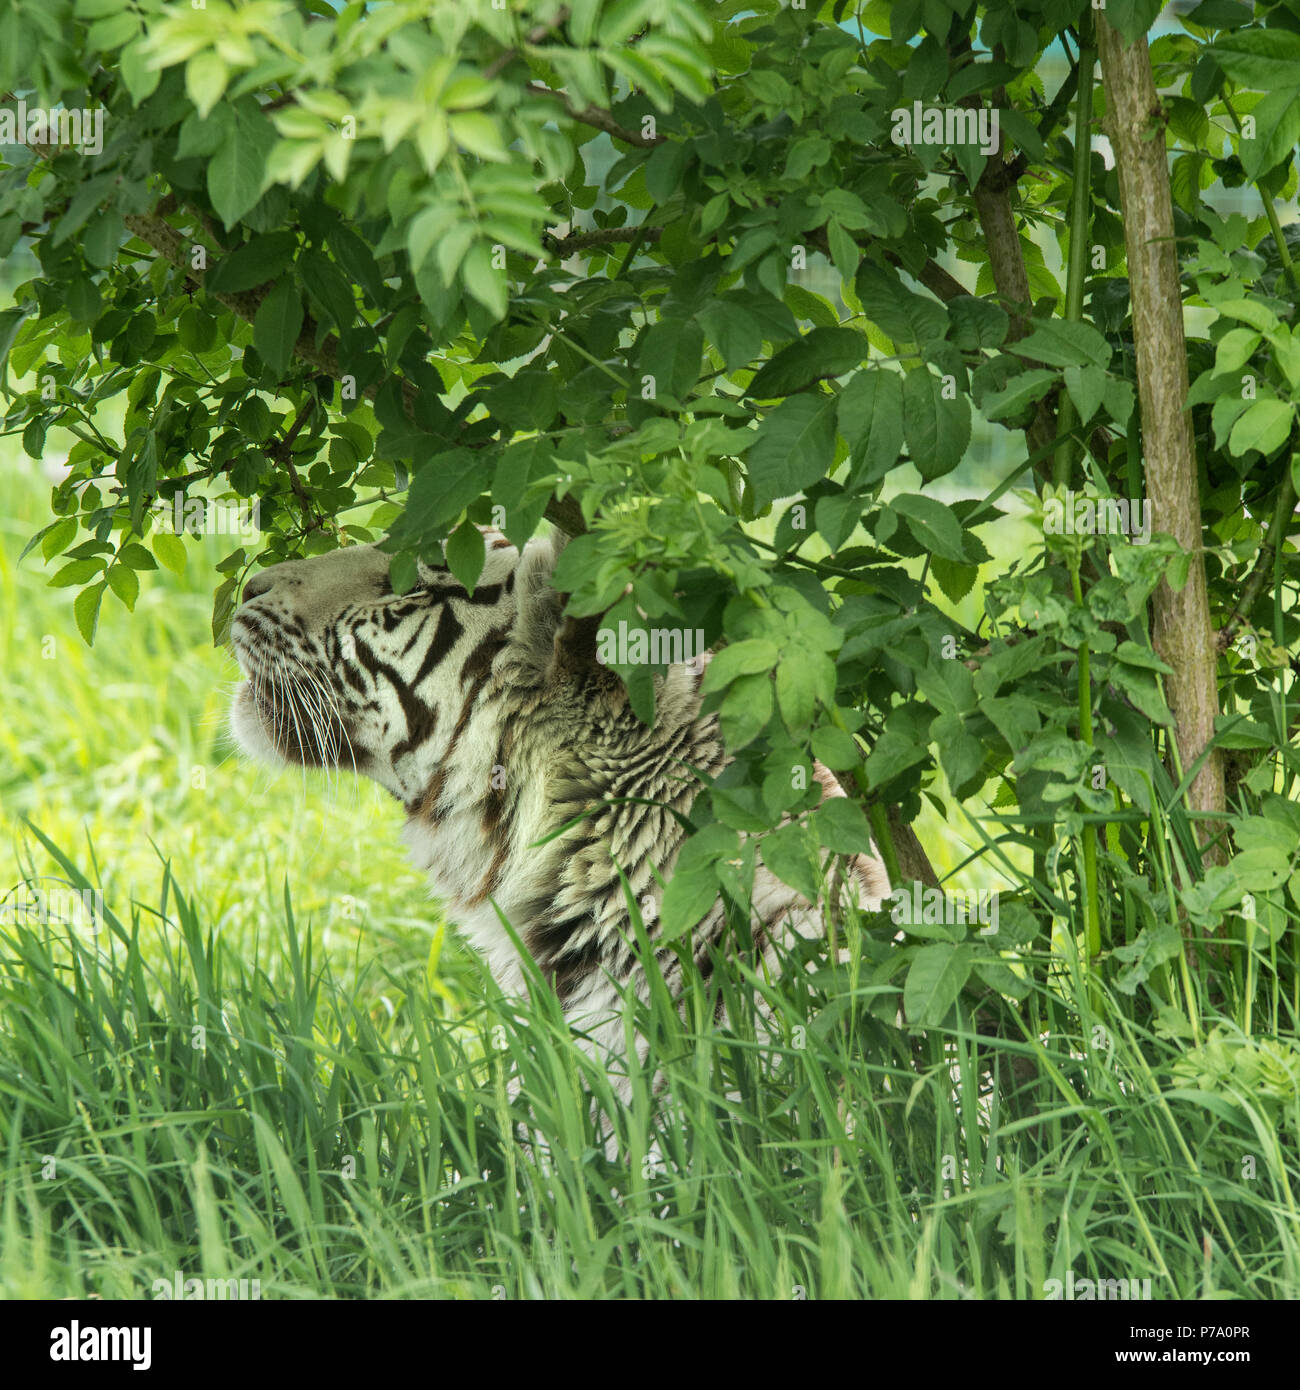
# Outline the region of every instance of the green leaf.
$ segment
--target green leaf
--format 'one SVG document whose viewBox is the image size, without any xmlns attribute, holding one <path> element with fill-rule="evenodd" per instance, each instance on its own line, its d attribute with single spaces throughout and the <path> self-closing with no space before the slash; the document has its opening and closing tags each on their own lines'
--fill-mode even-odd
<svg viewBox="0 0 1300 1390">
<path fill-rule="evenodd" d="M 758 322 L 764 339 L 774 344 L 786 342 L 799 336 L 798 326 L 789 308 L 778 298 L 766 292 L 734 289 L 726 293 L 719 302 L 725 305 L 738 307 L 753 316 Z"/>
<path fill-rule="evenodd" d="M 1081 422 L 1086 425 L 1101 405 L 1106 382 L 1106 373 L 1104 369 L 1095 365 L 1085 366 L 1072 365 L 1065 368 L 1063 375 L 1066 388 L 1074 404 Z"/>
<path fill-rule="evenodd" d="M 719 710 L 723 736 L 728 748 L 737 750 L 752 742 L 767 725 L 771 717 L 773 697 L 771 678 L 765 673 L 738 677 L 730 686 Z"/>
<path fill-rule="evenodd" d="M 1013 695 L 1003 698 L 981 696 L 978 705 L 979 710 L 993 725 L 1013 755 L 1018 755 L 1028 744 L 1030 740 L 1039 730 L 1040 724 L 1036 710 L 1030 701 L 1021 697 Z"/>
<path fill-rule="evenodd" d="M 1258 333 L 1252 328 L 1230 328 L 1219 341 L 1214 357 L 1214 371 L 1208 375 L 1207 387 L 1218 375 L 1239 371 L 1254 355 L 1254 351 L 1264 339 L 1264 335 Z M 1237 381 L 1224 383 L 1225 389 L 1236 391 Z M 1198 377 L 1197 382 L 1203 381 L 1204 377 Z"/>
<path fill-rule="evenodd" d="M 781 652 L 774 642 L 764 639 L 747 639 L 727 645 L 715 654 L 705 672 L 701 690 L 705 693 L 721 690 L 741 676 L 769 673 L 777 665 Z"/>
<path fill-rule="evenodd" d="M 818 698 L 828 704 L 833 702 L 835 686 L 835 664 L 825 653 L 814 651 L 807 647 L 796 647 L 783 652 L 776 676 L 776 695 L 783 719 L 792 733 L 802 731 L 813 719 Z"/>
<path fill-rule="evenodd" d="M 4 373 L 12 347 L 25 321 L 36 305 L 32 302 L 23 307 L 6 309 L 0 312 L 0 374 Z"/>
<path fill-rule="evenodd" d="M 102 310 L 102 299 L 98 285 L 87 276 L 79 274 L 65 284 L 64 299 L 70 319 L 79 325 L 89 325 L 99 318 Z"/>
<path fill-rule="evenodd" d="M 129 611 L 133 611 L 139 592 L 139 580 L 134 570 L 122 565 L 116 565 L 107 571 L 108 585 Z"/>
<path fill-rule="evenodd" d="M 485 544 L 482 531 L 466 518 L 445 541 L 445 554 L 449 568 L 471 596 L 482 573 L 485 561 Z"/>
<path fill-rule="evenodd" d="M 1139 38 L 1146 34 L 1164 6 L 1163 0 L 1107 0 L 1105 15 L 1107 20 L 1122 36 L 1126 45 L 1131 45 Z"/>
<path fill-rule="evenodd" d="M 971 426 L 969 400 L 960 393 L 950 399 L 944 395 L 953 383 L 934 375 L 926 367 L 917 367 L 907 373 L 902 386 L 904 434 L 910 457 L 925 481 L 930 481 L 950 473 L 961 461 L 970 442 Z"/>
<path fill-rule="evenodd" d="M 161 70 L 149 61 L 147 44 L 148 34 L 143 34 L 123 49 L 120 55 L 120 68 L 125 86 L 133 101 L 137 107 L 155 91 L 161 78 Z"/>
<path fill-rule="evenodd" d="M 677 938 L 694 926 L 712 909 L 719 896 L 719 887 L 716 876 L 710 868 L 685 871 L 679 869 L 669 880 L 663 896 L 660 912 L 660 939 L 667 941 Z"/>
<path fill-rule="evenodd" d="M 892 730 L 886 729 L 877 740 L 865 764 L 869 788 L 875 790 L 885 785 L 915 764 L 927 760 L 929 756 L 928 748 L 915 739 L 908 738 Z"/>
<path fill-rule="evenodd" d="M 808 488 L 826 474 L 834 457 L 836 397 L 800 393 L 787 398 L 761 421 L 756 437 L 747 454 L 747 468 L 757 507 Z"/>
<path fill-rule="evenodd" d="M 1154 723 L 1168 725 L 1173 723 L 1173 717 L 1161 695 L 1153 675 L 1141 669 L 1116 662 L 1111 668 L 1109 676 L 1111 683 L 1121 689 L 1138 710 Z"/>
<path fill-rule="evenodd" d="M 798 892 L 811 903 L 815 903 L 819 895 L 819 867 L 810 837 L 803 825 L 793 824 L 768 833 L 760 840 L 760 852 L 764 863 L 778 878 Z"/>
<path fill-rule="evenodd" d="M 947 315 L 943 305 L 907 289 L 896 275 L 891 275 L 872 263 L 864 260 L 857 275 L 856 288 L 866 316 L 897 345 L 912 344 L 923 345 L 942 338 L 947 327 Z"/>
<path fill-rule="evenodd" d="M 974 677 L 974 687 L 981 695 L 992 696 L 1004 685 L 1013 685 L 1031 672 L 1039 669 L 1052 660 L 1045 637 L 1033 637 L 1010 645 L 994 643 L 992 651 L 982 662 Z"/>
<path fill-rule="evenodd" d="M 190 305 L 182 312 L 177 326 L 178 336 L 183 347 L 192 352 L 200 354 L 210 351 L 215 345 L 218 337 L 217 322 L 215 318 L 196 305 Z"/>
<path fill-rule="evenodd" d="M 819 167 L 827 161 L 831 153 L 831 143 L 825 136 L 818 134 L 811 134 L 795 141 L 790 147 L 783 176 L 787 179 L 802 182 L 814 167 Z"/>
<path fill-rule="evenodd" d="M 308 251 L 300 257 L 297 268 L 307 293 L 329 321 L 339 330 L 351 329 L 358 317 L 352 286 L 334 263 L 320 252 Z"/>
<path fill-rule="evenodd" d="M 1064 367 L 1074 365 L 1107 368 L 1112 354 L 1111 348 L 1102 334 L 1089 323 L 1060 319 L 1032 319 L 1033 333 L 1009 346 L 1009 350 L 1020 356 L 1045 363 L 1050 366 Z"/>
<path fill-rule="evenodd" d="M 440 452 L 422 464 L 411 482 L 405 510 L 390 527 L 390 536 L 402 547 L 419 551 L 428 547 L 443 535 L 446 526 L 477 498 L 490 481 L 482 460 L 471 449 L 457 448 Z"/>
<path fill-rule="evenodd" d="M 1016 974 L 1001 959 L 977 958 L 973 961 L 973 971 L 985 983 L 1002 995 L 1018 1000 L 1026 998 L 1033 990 L 1031 982 Z"/>
<path fill-rule="evenodd" d="M 276 285 L 259 307 L 254 320 L 254 345 L 269 367 L 281 378 L 288 373 L 294 349 L 303 326 L 304 312 L 298 288 L 291 279 L 285 279 Z"/>
<path fill-rule="evenodd" d="M 22 445 L 25 453 L 34 460 L 40 461 L 43 456 L 46 434 L 45 422 L 43 418 L 37 417 L 29 421 L 22 432 Z"/>
<path fill-rule="evenodd" d="M 953 603 L 961 602 L 972 589 L 979 573 L 978 566 L 958 563 L 940 555 L 932 555 L 930 570 L 944 595 Z"/>
<path fill-rule="evenodd" d="M 978 740 L 966 732 L 964 720 L 958 714 L 941 714 L 931 724 L 930 735 L 938 750 L 940 762 L 953 794 L 963 799 L 977 791 L 982 780 L 983 747 Z"/>
<path fill-rule="evenodd" d="M 231 574 L 219 587 L 214 596 L 211 620 L 211 629 L 214 646 L 223 646 L 229 641 L 231 620 L 237 600 L 239 579 L 237 575 Z"/>
<path fill-rule="evenodd" d="M 1300 34 L 1278 28 L 1250 29 L 1221 38 L 1205 50 L 1234 81 L 1265 92 L 1286 91 L 1295 88 L 1297 70 L 1300 66 Z"/>
<path fill-rule="evenodd" d="M 861 254 L 856 243 L 848 232 L 837 219 L 831 218 L 827 225 L 827 236 L 833 262 L 842 279 L 847 283 L 852 283 L 861 259 Z"/>
<path fill-rule="evenodd" d="M 179 575 L 183 573 L 186 565 L 186 550 L 183 541 L 178 537 L 165 531 L 159 531 L 152 534 L 151 543 L 158 560 L 171 571 Z"/>
<path fill-rule="evenodd" d="M 1239 0 L 1201 0 L 1192 11 L 1184 16 L 1189 22 L 1208 29 L 1236 29 L 1250 23 L 1252 16 L 1252 6 Z"/>
<path fill-rule="evenodd" d="M 218 104 L 209 119 L 219 124 L 220 140 L 208 165 L 208 191 L 213 206 L 228 229 L 253 208 L 260 198 L 267 154 L 276 140 L 275 132 L 254 99 L 246 97 L 233 105 Z"/>
<path fill-rule="evenodd" d="M 814 327 L 833 328 L 840 327 L 838 314 L 829 300 L 799 284 L 791 282 L 785 285 L 782 294 L 782 300 L 799 319 L 809 321 Z"/>
<path fill-rule="evenodd" d="M 913 1027 L 936 1027 L 941 1025 L 959 996 L 969 976 L 973 959 L 973 950 L 969 943 L 938 942 L 920 948 L 912 961 L 904 984 L 903 1009 L 907 1022 Z"/>
<path fill-rule="evenodd" d="M 813 814 L 813 822 L 820 844 L 833 852 L 846 854 L 871 853 L 872 849 L 867 820 L 863 810 L 846 796 L 828 796 Z"/>
<path fill-rule="evenodd" d="M 1253 449 L 1267 455 L 1281 447 L 1289 437 L 1295 418 L 1295 408 L 1288 402 L 1273 400 L 1257 400 L 1241 415 L 1232 428 L 1229 443 L 1230 452 L 1238 457 Z"/>
<path fill-rule="evenodd" d="M 152 554 L 137 542 L 129 542 L 121 548 L 118 558 L 120 562 L 133 570 L 156 570 L 158 565 Z"/>
<path fill-rule="evenodd" d="M 389 565 L 389 581 L 394 593 L 400 596 L 410 591 L 415 585 L 419 578 L 417 557 L 409 551 L 400 551 L 391 557 Z"/>
<path fill-rule="evenodd" d="M 699 377 L 703 347 L 703 331 L 695 320 L 665 319 L 644 330 L 639 339 L 639 369 L 641 374 L 653 377 L 652 395 L 666 394 L 683 401 Z"/>
<path fill-rule="evenodd" d="M 455 141 L 471 153 L 484 160 L 507 162 L 508 155 L 502 140 L 500 126 L 494 116 L 482 111 L 469 111 L 452 114 L 449 119 L 450 132 Z"/>
<path fill-rule="evenodd" d="M 228 76 L 228 69 L 225 61 L 213 48 L 196 53 L 187 63 L 185 77 L 187 91 L 200 116 L 205 119 L 224 93 Z"/>
<path fill-rule="evenodd" d="M 520 369 L 513 378 L 495 384 L 485 393 L 484 401 L 491 415 L 516 431 L 543 429 L 553 421 L 559 407 L 556 376 L 540 367 Z"/>
<path fill-rule="evenodd" d="M 331 226 L 327 235 L 330 248 L 347 277 L 361 288 L 374 305 L 383 305 L 386 300 L 386 291 L 378 264 L 371 250 L 360 237 L 341 221 Z"/>
<path fill-rule="evenodd" d="M 1216 296 L 1213 302 L 1220 315 L 1239 319 L 1262 333 L 1271 334 L 1278 330 L 1280 323 L 1277 315 L 1268 304 L 1257 299 L 1239 298 L 1220 298 Z"/>
<path fill-rule="evenodd" d="M 1249 112 L 1255 123 L 1255 135 L 1252 139 L 1241 138 L 1239 142 L 1239 158 L 1248 179 L 1255 180 L 1284 161 L 1290 161 L 1300 134 L 1300 88 L 1293 73 L 1289 89 L 1270 92 Z"/>
<path fill-rule="evenodd" d="M 966 563 L 961 524 L 950 506 L 933 498 L 917 494 L 903 494 L 893 499 L 890 505 L 894 511 L 906 518 L 909 529 L 917 542 L 932 554 L 941 555 L 956 563 Z"/>
<path fill-rule="evenodd" d="M 1116 648 L 1113 658 L 1126 664 L 1173 675 L 1175 670 L 1168 665 L 1152 650 L 1130 640 L 1123 640 Z"/>
<path fill-rule="evenodd" d="M 818 498 L 815 509 L 815 519 L 816 529 L 825 539 L 832 553 L 838 550 L 852 533 L 861 519 L 862 507 L 861 499 L 847 493 L 834 493 Z"/>
<path fill-rule="evenodd" d="M 289 230 L 256 236 L 216 262 L 211 268 L 206 279 L 206 288 L 215 293 L 232 294 L 245 291 L 277 278 L 292 262 L 297 243 L 297 237 Z"/>
<path fill-rule="evenodd" d="M 679 141 L 666 140 L 653 150 L 645 166 L 645 187 L 656 203 L 662 205 L 679 189 L 688 159 L 688 148 Z"/>
<path fill-rule="evenodd" d="M 1055 372 L 1040 368 L 1027 370 L 1012 376 L 1003 389 L 986 395 L 981 402 L 982 411 L 990 420 L 997 420 L 1016 415 L 1027 406 L 1047 394 L 1058 377 Z"/>
<path fill-rule="evenodd" d="M 1198 153 L 1179 156 L 1174 162 L 1170 177 L 1171 189 L 1175 203 L 1190 214 L 1195 215 L 1200 202 L 1200 196 L 1203 189 L 1213 182 L 1215 177 L 1212 165 L 1206 156 Z"/>
<path fill-rule="evenodd" d="M 1129 382 L 1108 374 L 1105 381 L 1104 392 L 1104 402 L 1106 410 L 1112 419 L 1122 430 L 1127 428 L 1132 416 L 1135 398 L 1133 387 Z"/>
<path fill-rule="evenodd" d="M 824 726 L 814 731 L 812 738 L 812 749 L 815 757 L 831 770 L 842 771 L 856 767 L 862 759 L 858 746 L 851 734 L 834 726 Z"/>
<path fill-rule="evenodd" d="M 71 561 L 55 573 L 48 582 L 49 587 L 67 587 L 84 584 L 96 575 L 103 571 L 104 565 L 102 559 L 92 558 L 79 558 Z"/>
<path fill-rule="evenodd" d="M 1115 977 L 1115 985 L 1122 993 L 1133 995 L 1140 984 L 1148 978 L 1152 970 L 1165 961 L 1177 958 L 1184 946 L 1182 935 L 1175 923 L 1165 922 L 1142 928 L 1134 942 L 1116 947 L 1113 953 L 1116 959 L 1126 963 L 1126 968 Z"/>
<path fill-rule="evenodd" d="M 88 646 L 93 646 L 98 624 L 99 613 L 103 595 L 107 586 L 106 581 L 101 581 L 82 590 L 74 601 L 74 616 L 78 630 Z"/>
<path fill-rule="evenodd" d="M 48 561 L 65 550 L 78 533 L 78 522 L 76 517 L 64 517 L 52 524 L 41 538 L 41 546 L 43 558 Z"/>
<path fill-rule="evenodd" d="M 852 328 L 813 328 L 803 338 L 781 350 L 756 374 L 745 393 L 753 399 L 765 399 L 786 396 L 823 377 L 832 378 L 843 375 L 861 362 L 869 351 L 866 338 Z"/>
<path fill-rule="evenodd" d="M 868 368 L 858 373 L 847 382 L 839 394 L 837 412 L 839 430 L 849 444 L 852 464 L 850 487 L 857 491 L 877 481 L 896 466 L 903 447 L 903 382 L 899 372 L 884 368 Z"/>
<path fill-rule="evenodd" d="M 728 371 L 734 371 L 749 364 L 760 354 L 763 344 L 763 331 L 759 319 L 747 309 L 725 297 L 711 302 L 697 312 L 697 319 L 720 354 Z"/>
<path fill-rule="evenodd" d="M 470 250 L 465 259 L 461 271 L 466 290 L 485 308 L 495 321 L 505 316 L 508 301 L 505 271 L 492 268 L 492 252 L 486 242 L 478 242 Z"/>
<path fill-rule="evenodd" d="M 960 350 L 967 351 L 996 348 L 1004 342 L 1010 325 L 1009 316 L 1000 306 L 988 300 L 962 295 L 948 302 L 947 308 L 950 322 L 949 338 Z"/>
</svg>

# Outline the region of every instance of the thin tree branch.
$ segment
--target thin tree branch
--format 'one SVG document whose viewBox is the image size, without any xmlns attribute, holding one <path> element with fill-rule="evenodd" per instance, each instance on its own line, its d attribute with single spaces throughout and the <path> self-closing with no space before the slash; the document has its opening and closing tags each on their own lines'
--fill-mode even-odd
<svg viewBox="0 0 1300 1390">
<path fill-rule="evenodd" d="M 527 83 L 524 90 L 556 100 L 563 106 L 571 119 L 605 132 L 626 143 L 642 148 L 652 148 L 665 141 L 663 136 L 646 137 L 637 132 L 622 126 L 610 112 L 595 106 L 589 106 L 579 109 L 574 106 L 567 95 L 538 83 Z"/>
<path fill-rule="evenodd" d="M 549 232 L 544 232 L 541 239 L 544 249 L 562 259 L 589 247 L 640 242 L 657 242 L 662 234 L 662 228 L 639 225 L 625 228 L 598 229 L 559 237 Z"/>
</svg>

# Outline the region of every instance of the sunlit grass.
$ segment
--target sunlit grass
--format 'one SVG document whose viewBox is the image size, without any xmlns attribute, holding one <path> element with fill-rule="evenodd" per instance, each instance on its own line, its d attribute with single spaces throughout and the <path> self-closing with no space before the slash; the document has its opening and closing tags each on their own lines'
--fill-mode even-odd
<svg viewBox="0 0 1300 1390">
<path fill-rule="evenodd" d="M 215 564 L 232 545 L 218 536 L 190 542 L 185 574 L 146 572 L 134 615 L 106 596 L 94 648 L 87 648 L 74 626 L 70 590 L 47 587 L 51 572 L 35 553 L 16 564 L 25 542 L 48 520 L 48 482 L 6 439 L 0 458 L 0 481 L 9 505 L 0 521 L 0 787 L 5 847 L 0 893 L 18 880 L 18 860 L 44 875 L 51 865 L 23 832 L 27 817 L 66 846 L 95 844 L 106 891 L 119 903 L 155 889 L 161 861 L 168 861 L 203 905 L 210 922 L 243 943 L 257 930 L 266 900 L 278 898 L 286 877 L 295 885 L 301 914 L 321 926 L 324 946 L 346 953 L 397 932 L 412 936 L 405 949 L 420 952 L 419 935 L 435 930 L 442 919 L 422 877 L 410 867 L 398 838 L 401 809 L 375 785 L 355 778 L 260 768 L 237 755 L 227 729 L 227 705 L 239 671 L 228 653 L 214 649 L 209 628 Z"/>
</svg>

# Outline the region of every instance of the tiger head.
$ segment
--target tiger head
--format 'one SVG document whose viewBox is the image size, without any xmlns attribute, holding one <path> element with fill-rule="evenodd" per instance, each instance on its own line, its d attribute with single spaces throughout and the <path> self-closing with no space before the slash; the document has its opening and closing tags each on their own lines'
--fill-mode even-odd
<svg viewBox="0 0 1300 1390">
<path fill-rule="evenodd" d="M 231 643 L 244 677 L 232 707 L 232 730 L 246 753 L 272 763 L 352 770 L 372 778 L 408 804 L 421 797 L 476 712 L 480 697 L 509 677 L 515 698 L 549 684 L 551 696 L 564 700 L 556 644 L 562 629 L 561 600 L 549 585 L 557 547 L 546 538 L 529 543 L 522 555 L 503 536 L 488 534 L 484 571 L 471 593 L 446 569 L 419 562 L 415 587 L 400 595 L 389 581 L 389 557 L 373 545 L 353 546 L 315 557 L 272 565 L 249 579 L 231 625 Z M 611 673 L 591 672 L 591 694 L 613 695 L 617 683 Z"/>
</svg>

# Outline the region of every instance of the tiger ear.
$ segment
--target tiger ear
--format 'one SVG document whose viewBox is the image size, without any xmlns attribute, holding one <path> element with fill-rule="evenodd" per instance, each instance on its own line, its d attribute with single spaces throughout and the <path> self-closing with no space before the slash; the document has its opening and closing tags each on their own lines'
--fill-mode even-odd
<svg viewBox="0 0 1300 1390">
<path fill-rule="evenodd" d="M 605 672 L 596 658 L 602 615 L 576 618 L 563 614 L 569 595 L 556 590 L 553 583 L 555 567 L 569 537 L 557 532 L 549 536 L 534 538 L 525 547 L 517 574 L 516 587 L 526 629 L 537 660 L 551 679 L 567 679 Z"/>
<path fill-rule="evenodd" d="M 603 614 L 578 618 L 564 615 L 555 633 L 552 666 L 556 672 L 583 673 L 589 668 L 605 669 L 598 659 L 599 633 L 603 620 Z M 560 595 L 561 601 L 567 600 L 567 595 Z"/>
<path fill-rule="evenodd" d="M 621 708 L 629 702 L 626 687 L 616 671 L 600 660 L 601 634 L 605 629 L 606 614 L 582 617 L 563 616 L 555 632 L 548 677 L 551 682 L 578 688 L 587 701 L 601 703 L 609 714 Z"/>
</svg>

